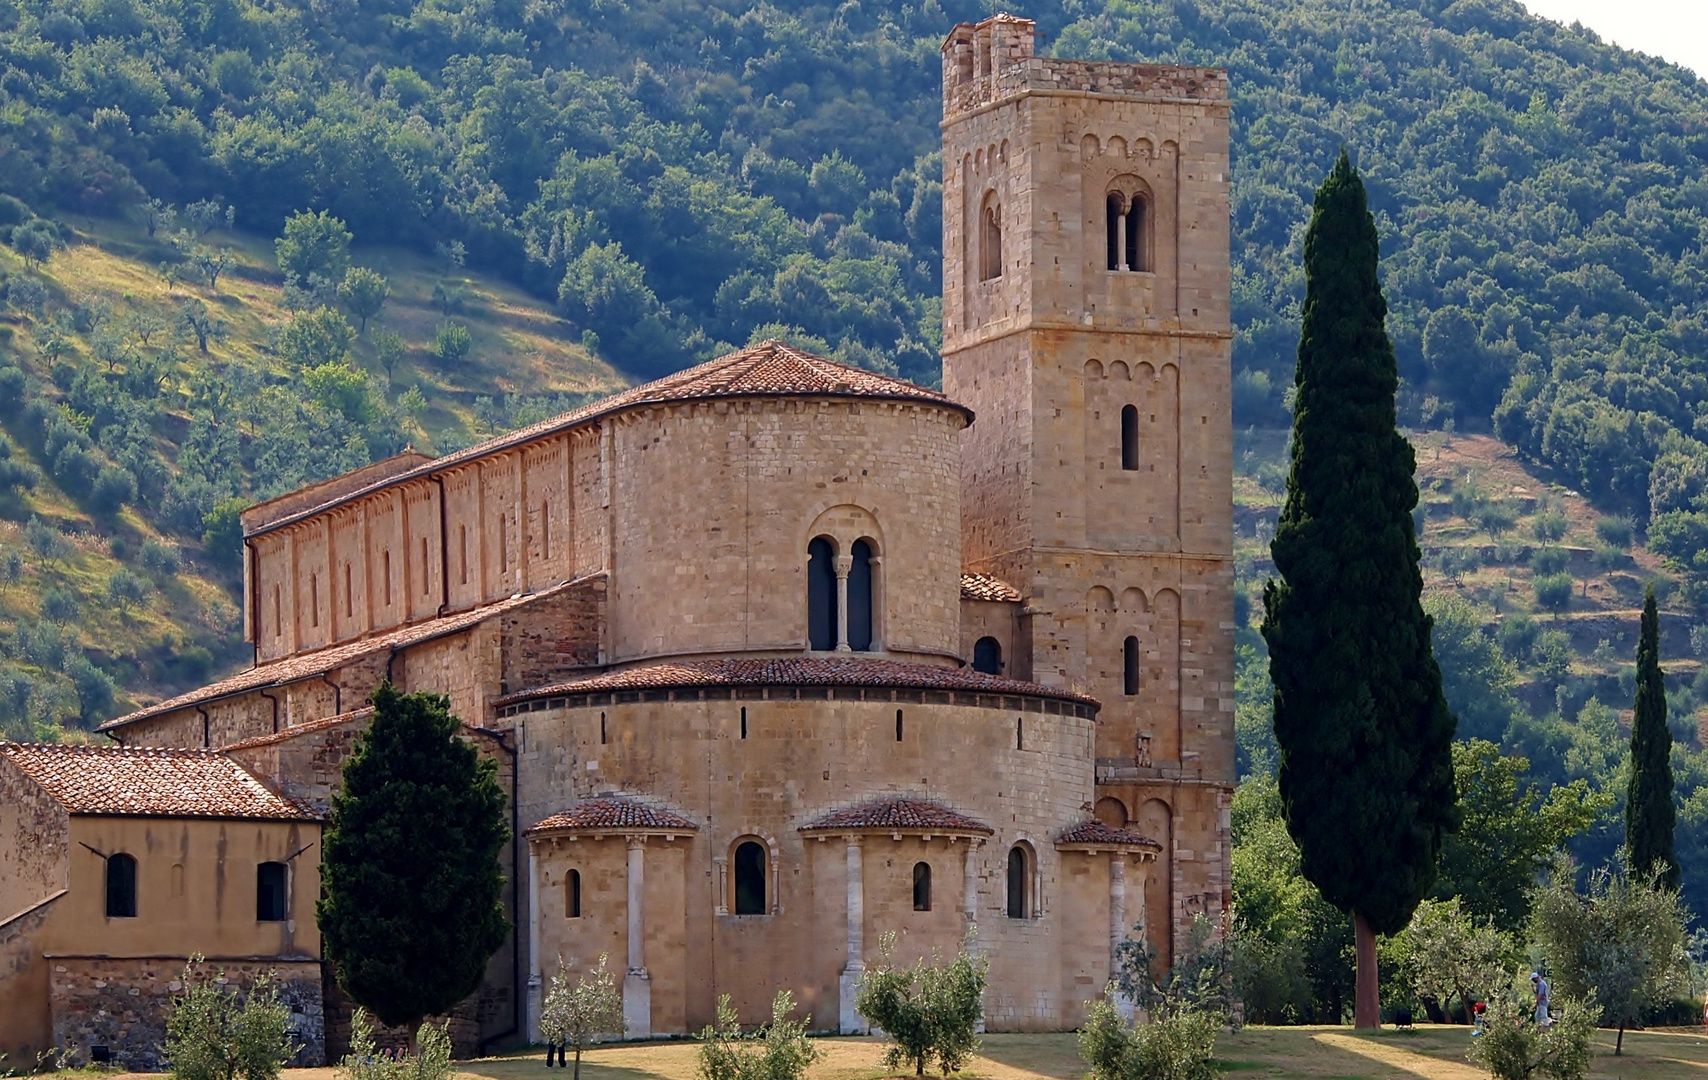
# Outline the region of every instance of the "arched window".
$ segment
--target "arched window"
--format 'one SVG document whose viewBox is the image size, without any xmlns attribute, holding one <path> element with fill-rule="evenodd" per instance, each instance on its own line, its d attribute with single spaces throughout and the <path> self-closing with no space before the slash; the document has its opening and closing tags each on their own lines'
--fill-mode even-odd
<svg viewBox="0 0 1708 1080">
<path fill-rule="evenodd" d="M 927 863 L 922 861 L 916 863 L 913 868 L 913 910 L 923 912 L 931 911 L 931 866 Z"/>
<path fill-rule="evenodd" d="M 258 922 L 276 922 L 285 921 L 287 917 L 287 864 L 276 862 L 263 862 L 257 866 L 257 893 L 256 916 Z"/>
<path fill-rule="evenodd" d="M 1122 216 L 1124 212 L 1124 199 L 1119 192 L 1111 192 L 1106 199 L 1106 225 L 1107 269 L 1115 272 L 1124 268 L 1121 261 L 1122 249 Z"/>
<path fill-rule="evenodd" d="M 853 651 L 870 651 L 873 639 L 873 576 L 871 562 L 873 554 L 871 542 L 861 538 L 853 544 L 851 550 L 851 563 L 848 580 L 848 644 Z"/>
<path fill-rule="evenodd" d="M 734 860 L 735 915 L 760 915 L 766 913 L 766 884 L 767 856 L 764 846 L 758 842 L 750 840 L 742 842 L 736 849 Z"/>
<path fill-rule="evenodd" d="M 1145 254 L 1144 232 L 1148 208 L 1147 204 L 1141 197 L 1135 196 L 1128 210 L 1125 221 L 1124 253 L 1126 269 L 1133 271 L 1143 271 L 1149 269 Z"/>
<path fill-rule="evenodd" d="M 834 546 L 829 538 L 821 536 L 809 542 L 808 596 L 809 646 L 814 651 L 827 651 L 835 649 L 837 642 L 837 586 L 834 562 Z"/>
<path fill-rule="evenodd" d="M 567 918 L 581 918 L 581 877 L 578 870 L 572 869 L 567 872 L 564 883 L 565 897 L 565 913 Z"/>
<path fill-rule="evenodd" d="M 133 918 L 137 916 L 137 861 L 132 855 L 120 853 L 109 856 L 106 860 L 106 918 Z"/>
<path fill-rule="evenodd" d="M 1121 466 L 1123 470 L 1132 471 L 1139 469 L 1139 446 L 1138 413 L 1134 405 L 1126 405 L 1121 412 Z"/>
<path fill-rule="evenodd" d="M 995 637 L 986 636 L 980 638 L 975 644 L 972 665 L 975 671 L 995 675 L 1000 674 L 1002 666 L 1000 642 Z"/>
<path fill-rule="evenodd" d="M 1003 266 L 1001 208 L 993 193 L 986 199 L 981 211 L 980 246 L 980 281 L 986 281 L 1001 278 Z"/>
<path fill-rule="evenodd" d="M 1134 636 L 1127 636 L 1123 644 L 1123 694 L 1130 696 L 1138 694 L 1140 687 L 1140 660 L 1138 639 Z"/>
<path fill-rule="evenodd" d="M 1006 914 L 1008 918 L 1021 919 L 1029 918 L 1030 861 L 1024 847 L 1017 845 L 1010 849 L 1007 862 L 1006 901 Z"/>
</svg>

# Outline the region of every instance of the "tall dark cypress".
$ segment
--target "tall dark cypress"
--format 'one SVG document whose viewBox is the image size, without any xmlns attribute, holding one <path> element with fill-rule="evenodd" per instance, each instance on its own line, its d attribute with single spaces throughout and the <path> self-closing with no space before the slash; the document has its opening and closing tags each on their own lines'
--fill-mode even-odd
<svg viewBox="0 0 1708 1080">
<path fill-rule="evenodd" d="M 1358 958 L 1356 1016 L 1360 1028 L 1380 1024 L 1374 936 L 1401 930 L 1434 880 L 1443 835 L 1459 822 L 1450 747 L 1457 723 L 1445 700 L 1430 641 L 1431 621 L 1421 608 L 1420 556 L 1411 516 L 1418 499 L 1413 448 L 1396 429 L 1397 364 L 1385 328 L 1386 305 L 1378 281 L 1378 238 L 1361 180 L 1344 151 L 1316 197 L 1304 249 L 1307 289 L 1295 378 L 1296 393 L 1290 475 L 1271 554 L 1281 577 L 1266 584 L 1264 624 L 1274 686 L 1274 727 L 1280 749 L 1279 785 L 1290 833 L 1301 848 L 1303 872 L 1332 904 L 1353 914 Z"/>
<path fill-rule="evenodd" d="M 1658 612 L 1653 584 L 1646 590 L 1636 662 L 1636 688 L 1631 743 L 1631 766 L 1628 784 L 1626 812 L 1627 843 L 1633 868 L 1639 871 L 1658 870 L 1663 883 L 1670 888 L 1678 887 L 1680 871 L 1674 848 L 1675 809 L 1674 804 L 1674 781 L 1670 760 L 1672 746 L 1662 672 L 1659 665 Z"/>
</svg>

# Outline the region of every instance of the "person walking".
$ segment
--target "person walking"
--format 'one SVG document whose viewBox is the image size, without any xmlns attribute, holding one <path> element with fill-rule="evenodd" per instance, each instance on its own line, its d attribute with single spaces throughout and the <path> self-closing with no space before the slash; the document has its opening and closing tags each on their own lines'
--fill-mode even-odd
<svg viewBox="0 0 1708 1080">
<path fill-rule="evenodd" d="M 1531 979 L 1535 993 L 1535 1021 L 1538 1025 L 1546 1027 L 1551 1024 L 1550 1014 L 1551 996 L 1551 989 L 1548 981 L 1537 972 L 1531 972 Z"/>
</svg>

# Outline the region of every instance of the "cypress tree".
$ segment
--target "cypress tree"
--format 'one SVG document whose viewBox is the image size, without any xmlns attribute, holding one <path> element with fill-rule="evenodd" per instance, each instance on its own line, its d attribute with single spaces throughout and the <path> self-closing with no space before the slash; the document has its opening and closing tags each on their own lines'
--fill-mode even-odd
<svg viewBox="0 0 1708 1080">
<path fill-rule="evenodd" d="M 496 779 L 496 765 L 459 737 L 461 726 L 443 694 L 401 694 L 387 681 L 372 693 L 373 718 L 346 761 L 322 846 L 322 896 L 317 908 L 324 952 L 343 991 L 386 1024 L 416 1026 L 425 1016 L 445 1013 L 480 987 L 486 963 L 511 929 L 500 905 L 503 879 L 498 859 L 509 832 L 505 819 L 505 796 Z"/>
<path fill-rule="evenodd" d="M 1639 872 L 1658 871 L 1662 883 L 1669 888 L 1678 888 L 1680 870 L 1674 850 L 1674 781 L 1670 761 L 1673 740 L 1668 725 L 1663 676 L 1659 665 L 1658 612 L 1653 584 L 1646 590 L 1636 662 L 1636 688 L 1631 743 L 1631 759 L 1626 808 L 1627 844 L 1633 869 Z"/>
<path fill-rule="evenodd" d="M 1459 822 L 1450 747 L 1457 723 L 1445 700 L 1430 641 L 1431 621 L 1421 609 L 1420 555 L 1411 516 L 1418 499 L 1413 448 L 1395 427 L 1396 361 L 1385 328 L 1386 305 L 1378 281 L 1378 237 L 1361 180 L 1344 151 L 1316 197 L 1304 249 L 1307 290 L 1295 378 L 1295 412 L 1287 493 L 1271 549 L 1280 580 L 1266 583 L 1264 624 L 1274 687 L 1274 728 L 1280 750 L 1279 783 L 1288 829 L 1301 850 L 1303 873 L 1331 904 L 1353 914 L 1358 965 L 1355 1015 L 1360 1028 L 1380 1025 L 1374 935 L 1400 931 L 1434 880 L 1443 835 Z"/>
</svg>

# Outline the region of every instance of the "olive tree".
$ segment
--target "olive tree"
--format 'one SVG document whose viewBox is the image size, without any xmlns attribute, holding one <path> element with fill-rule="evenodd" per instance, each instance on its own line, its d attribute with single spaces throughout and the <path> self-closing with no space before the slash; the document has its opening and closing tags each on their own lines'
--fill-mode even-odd
<svg viewBox="0 0 1708 1080">
<path fill-rule="evenodd" d="M 540 1024 L 542 1036 L 552 1045 L 574 1047 L 574 1080 L 578 1080 L 582 1051 L 608 1033 L 620 1035 L 626 1028 L 622 999 L 613 974 L 607 968 L 608 954 L 601 954 L 592 970 L 579 978 L 573 986 L 569 982 L 566 966 L 560 961 L 543 1003 Z"/>
<path fill-rule="evenodd" d="M 280 999 L 274 976 L 269 972 L 257 978 L 244 995 L 222 972 L 206 975 L 199 955 L 187 964 L 181 977 L 182 992 L 173 1002 L 166 1026 L 165 1052 L 170 1073 L 179 1080 L 275 1080 L 295 1050 L 290 1037 L 290 1010 Z"/>
<path fill-rule="evenodd" d="M 890 963 L 896 940 L 893 931 L 880 938 L 880 962 L 864 973 L 856 992 L 855 1011 L 892 1040 L 885 1054 L 886 1067 L 914 1066 L 916 1076 L 922 1076 L 928 1062 L 934 1061 L 945 1075 L 960 1068 L 978 1046 L 977 1026 L 982 1014 L 982 998 L 988 975 L 988 961 L 970 950 L 974 934 L 971 930 L 958 955 L 945 965 L 934 952 L 931 964 L 922 958 L 909 968 L 899 968 Z"/>
<path fill-rule="evenodd" d="M 695 1073 L 700 1080 L 798 1080 L 819 1056 L 818 1049 L 805 1033 L 811 1018 L 790 1019 L 794 1004 L 791 991 L 780 989 L 773 1000 L 771 1021 L 750 1032 L 742 1033 L 737 1013 L 727 994 L 719 996 L 716 1023 L 703 1029 L 697 1037 L 702 1041 Z"/>
</svg>

